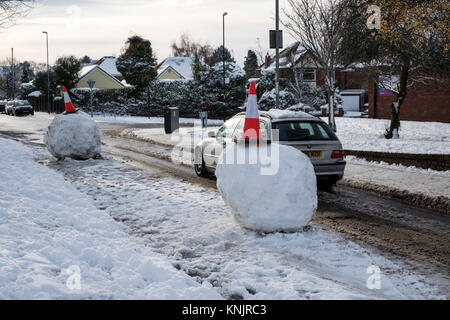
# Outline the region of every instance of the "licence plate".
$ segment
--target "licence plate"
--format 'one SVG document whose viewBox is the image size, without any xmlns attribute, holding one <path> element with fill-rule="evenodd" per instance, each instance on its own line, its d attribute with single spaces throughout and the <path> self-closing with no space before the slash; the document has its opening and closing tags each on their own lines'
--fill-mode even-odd
<svg viewBox="0 0 450 320">
<path fill-rule="evenodd" d="M 302 151 L 310 158 L 322 158 L 322 151 Z"/>
</svg>

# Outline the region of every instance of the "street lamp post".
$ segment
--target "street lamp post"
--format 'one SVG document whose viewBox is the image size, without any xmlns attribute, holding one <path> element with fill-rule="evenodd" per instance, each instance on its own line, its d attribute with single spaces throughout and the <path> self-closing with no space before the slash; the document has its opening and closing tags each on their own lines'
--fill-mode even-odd
<svg viewBox="0 0 450 320">
<path fill-rule="evenodd" d="M 14 56 L 14 48 L 11 48 L 11 69 L 12 87 L 12 100 L 15 101 L 15 73 Z"/>
<path fill-rule="evenodd" d="M 48 32 L 46 31 L 41 32 L 46 35 L 46 41 L 47 59 L 47 94 L 48 98 L 47 105 L 48 112 L 50 115 L 50 104 L 51 106 L 50 97 L 50 82 L 49 63 L 49 55 L 48 36 Z"/>
<path fill-rule="evenodd" d="M 275 7 L 276 13 L 276 19 L 275 17 L 276 23 L 276 34 L 275 38 L 276 48 L 276 108 L 280 109 L 279 108 L 279 49 L 280 45 L 279 32 L 279 0 L 276 0 L 276 9 Z"/>
<path fill-rule="evenodd" d="M 224 98 L 224 103 L 226 94 L 225 89 L 226 76 L 225 69 L 225 16 L 229 14 L 226 12 L 224 12 L 223 15 L 223 48 L 222 52 L 223 68 L 223 82 Z"/>
</svg>

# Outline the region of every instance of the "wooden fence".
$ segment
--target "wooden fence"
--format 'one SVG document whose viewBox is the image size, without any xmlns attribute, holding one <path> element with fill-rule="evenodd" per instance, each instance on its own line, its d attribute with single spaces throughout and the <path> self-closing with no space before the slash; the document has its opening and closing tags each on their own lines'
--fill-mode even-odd
<svg viewBox="0 0 450 320">
<path fill-rule="evenodd" d="M 27 99 L 33 107 L 35 112 L 48 112 L 48 100 L 47 96 L 42 95 L 40 96 L 31 96 L 27 97 Z M 56 100 L 50 99 L 50 113 L 58 113 L 56 114 L 62 113 L 65 111 L 65 107 L 64 103 L 62 99 Z"/>
</svg>

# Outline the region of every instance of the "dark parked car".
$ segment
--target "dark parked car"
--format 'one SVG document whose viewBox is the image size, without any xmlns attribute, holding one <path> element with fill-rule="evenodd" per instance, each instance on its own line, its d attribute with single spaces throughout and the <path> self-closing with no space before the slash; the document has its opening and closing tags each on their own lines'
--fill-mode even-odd
<svg viewBox="0 0 450 320">
<path fill-rule="evenodd" d="M 14 100 L 16 101 L 11 101 L 13 102 L 12 107 L 12 113 L 14 116 L 25 115 L 34 115 L 34 110 L 30 103 L 28 101 L 24 100 Z"/>
<path fill-rule="evenodd" d="M 0 113 L 4 113 L 2 112 L 6 113 L 6 110 L 7 100 L 0 100 Z"/>
</svg>

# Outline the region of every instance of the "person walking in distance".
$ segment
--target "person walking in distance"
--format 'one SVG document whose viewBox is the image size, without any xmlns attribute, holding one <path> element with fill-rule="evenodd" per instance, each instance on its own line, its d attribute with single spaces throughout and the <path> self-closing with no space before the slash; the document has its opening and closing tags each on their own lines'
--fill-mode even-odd
<svg viewBox="0 0 450 320">
<path fill-rule="evenodd" d="M 205 98 L 203 98 L 201 103 L 200 106 L 200 116 L 202 123 L 202 127 L 205 128 L 207 127 L 208 109 L 208 103 L 207 103 Z"/>
</svg>

